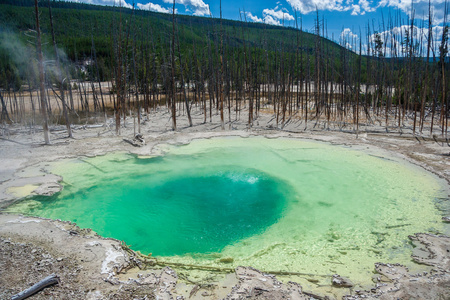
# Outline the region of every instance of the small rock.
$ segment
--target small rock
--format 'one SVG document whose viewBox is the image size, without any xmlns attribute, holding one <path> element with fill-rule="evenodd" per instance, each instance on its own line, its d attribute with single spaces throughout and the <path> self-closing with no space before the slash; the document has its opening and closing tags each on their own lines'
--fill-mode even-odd
<svg viewBox="0 0 450 300">
<path fill-rule="evenodd" d="M 231 257 L 224 257 L 226 258 L 222 258 L 218 261 L 221 263 L 233 263 L 234 261 L 235 260 Z"/>
<path fill-rule="evenodd" d="M 91 241 L 93 242 L 89 242 L 85 244 L 85 247 L 89 247 L 102 246 L 102 244 L 100 242 L 96 241 Z"/>
<path fill-rule="evenodd" d="M 62 185 L 61 185 L 57 183 L 44 183 L 33 191 L 34 194 L 45 196 L 51 196 L 56 193 L 60 192 L 62 189 Z"/>
<path fill-rule="evenodd" d="M 344 287 L 348 288 L 353 287 L 353 283 L 348 279 L 337 274 L 334 274 L 332 280 L 332 285 L 336 287 Z"/>
</svg>

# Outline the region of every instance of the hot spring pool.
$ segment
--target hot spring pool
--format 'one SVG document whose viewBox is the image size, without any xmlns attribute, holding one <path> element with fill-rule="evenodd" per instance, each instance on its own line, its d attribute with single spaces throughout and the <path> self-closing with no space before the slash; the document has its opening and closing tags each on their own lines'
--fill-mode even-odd
<svg viewBox="0 0 450 300">
<path fill-rule="evenodd" d="M 151 253 L 164 261 L 213 266 L 228 266 L 248 265 L 266 271 L 279 271 L 330 274 L 338 273 L 360 284 L 370 279 L 376 262 L 397 262 L 413 267 L 410 257 L 412 247 L 407 236 L 417 232 L 442 232 L 441 215 L 434 203 L 435 199 L 442 196 L 443 188 L 434 176 L 412 165 L 345 147 L 294 139 L 241 138 L 233 137 L 195 140 L 184 146 L 159 145 L 157 150 L 164 155 L 145 158 L 119 153 L 92 158 L 80 158 L 53 163 L 51 171 L 63 177 L 64 191 L 52 197 L 35 197 L 13 206 L 8 210 L 49 218 L 74 221 L 81 227 L 89 227 L 101 235 L 122 240 L 143 253 Z"/>
</svg>

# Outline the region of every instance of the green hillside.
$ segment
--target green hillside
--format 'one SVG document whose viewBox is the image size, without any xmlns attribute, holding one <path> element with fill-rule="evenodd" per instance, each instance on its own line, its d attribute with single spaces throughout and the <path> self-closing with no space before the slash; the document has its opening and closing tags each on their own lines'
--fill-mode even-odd
<svg viewBox="0 0 450 300">
<path fill-rule="evenodd" d="M 99 74 L 107 80 L 112 71 L 112 46 L 120 30 L 123 40 L 133 41 L 139 49 L 151 49 L 151 53 L 159 57 L 167 55 L 170 50 L 170 39 L 172 32 L 172 15 L 139 10 L 65 2 L 66 1 L 51 1 L 55 34 L 58 47 L 64 51 L 68 59 L 73 62 L 91 58 L 93 54 L 93 44 L 95 48 L 95 53 L 101 69 Z M 182 15 L 177 15 L 178 38 L 182 57 L 190 57 L 195 46 L 198 57 L 206 56 L 208 51 L 214 53 L 220 42 L 220 33 L 222 32 L 224 48 L 242 54 L 245 45 L 252 55 L 256 55 L 260 59 L 271 57 L 282 51 L 285 58 L 297 54 L 297 43 L 306 64 L 308 55 L 312 55 L 317 47 L 317 36 L 295 29 L 256 23 L 235 21 Z M 12 86 L 19 86 L 18 79 L 23 77 L 21 71 L 25 62 L 20 59 L 33 57 L 33 33 L 28 30 L 35 30 L 34 0 L 0 0 L 0 24 L 2 39 L 0 50 L 0 70 L 1 74 L 0 83 L 2 87 L 11 86 L 11 82 L 17 82 Z M 53 59 L 48 5 L 48 1 L 40 1 L 40 18 L 43 37 L 46 42 L 44 53 L 47 59 Z M 320 38 L 321 48 L 336 52 L 345 50 L 333 42 Z M 26 53 L 17 58 L 16 53 Z M 309 59 L 314 63 L 314 58 Z"/>
</svg>

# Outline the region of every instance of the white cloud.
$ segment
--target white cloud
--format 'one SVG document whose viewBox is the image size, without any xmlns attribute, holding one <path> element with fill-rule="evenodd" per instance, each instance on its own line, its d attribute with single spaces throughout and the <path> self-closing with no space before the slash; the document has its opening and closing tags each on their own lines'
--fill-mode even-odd
<svg viewBox="0 0 450 300">
<path fill-rule="evenodd" d="M 288 10 L 286 8 L 282 8 L 280 9 L 279 3 L 277 3 L 278 5 L 273 9 L 264 9 L 262 13 L 264 17 L 260 18 L 258 17 L 253 15 L 252 13 L 248 12 L 246 14 L 247 17 L 254 22 L 257 22 L 264 23 L 272 25 L 280 26 L 282 25 L 281 21 L 291 21 L 295 20 L 293 16 L 289 14 Z"/>
<path fill-rule="evenodd" d="M 270 16 L 274 18 L 274 19 L 283 20 L 283 19 L 289 21 L 294 20 L 294 17 L 284 10 L 275 10 L 278 9 L 278 5 L 275 9 L 264 9 L 263 11 L 263 15 L 266 16 Z"/>
<path fill-rule="evenodd" d="M 77 2 L 82 3 L 93 4 L 97 5 L 114 6 L 119 6 L 132 9 L 132 5 L 128 4 L 125 0 L 63 0 L 66 1 Z"/>
<path fill-rule="evenodd" d="M 251 12 L 247 12 L 246 14 L 247 16 L 252 22 L 263 23 L 263 19 L 259 18 L 256 16 L 252 15 L 252 13 Z"/>
<path fill-rule="evenodd" d="M 362 8 L 364 12 L 373 12 L 375 11 L 377 7 L 371 7 L 370 5 L 371 3 L 369 1 L 365 0 L 360 0 L 358 3 L 358 5 Z"/>
<path fill-rule="evenodd" d="M 270 15 L 264 15 L 263 19 L 256 16 L 255 17 L 252 13 L 248 12 L 247 11 L 246 15 L 252 22 L 270 24 L 268 25 L 273 25 L 280 26 L 281 24 L 281 22 L 276 18 Z"/>
<path fill-rule="evenodd" d="M 352 10 L 352 15 L 363 15 L 367 12 L 372 12 L 376 10 L 376 7 L 371 6 L 372 2 L 368 0 L 359 0 L 357 4 L 354 4 L 352 0 L 285 0 L 290 4 L 292 8 L 299 11 L 303 14 L 307 14 L 314 11 L 318 10 L 339 11 L 347 11 Z M 389 0 L 381 0 L 384 1 L 391 1 Z"/>
<path fill-rule="evenodd" d="M 429 0 L 381 0 L 377 7 L 392 7 L 397 8 L 410 15 L 411 15 L 411 6 L 413 2 L 413 9 L 415 12 L 415 18 L 422 19 L 428 19 Z M 432 11 L 433 16 L 434 24 L 442 24 L 444 20 L 445 8 L 445 0 L 430 0 Z"/>
<path fill-rule="evenodd" d="M 409 12 L 411 8 L 412 0 L 382 0 L 381 2 L 380 0 L 379 6 L 382 7 L 386 6 L 399 8 L 405 12 Z M 415 3 L 420 2 L 420 0 L 419 0 Z"/>
<path fill-rule="evenodd" d="M 193 15 L 202 16 L 209 15 L 210 13 L 209 5 L 203 2 L 203 0 L 176 0 L 177 4 L 185 5 L 187 13 L 193 11 Z M 81 2 L 90 4 L 116 6 L 120 6 L 128 8 L 132 8 L 132 5 L 128 4 L 125 0 L 63 0 L 66 1 L 77 2 Z M 158 4 L 150 3 L 145 4 L 137 4 L 137 8 L 143 9 L 160 12 L 167 13 L 171 13 L 173 8 L 165 8 Z M 173 4 L 173 0 L 163 0 L 164 4 L 165 3 Z M 127 0 L 130 2 L 132 0 Z"/>
<path fill-rule="evenodd" d="M 176 0 L 176 3 L 181 4 L 185 6 L 188 11 L 192 10 L 194 15 L 198 16 L 202 16 L 209 15 L 210 13 L 209 5 L 203 2 L 203 0 Z M 168 3 L 173 3 L 173 1 L 171 0 L 163 0 L 163 2 Z"/>
<path fill-rule="evenodd" d="M 413 26 L 412 35 L 410 34 L 411 30 L 411 25 L 401 25 L 403 26 L 395 27 L 391 30 L 384 31 L 379 33 L 379 34 L 384 46 L 386 47 L 388 55 L 395 55 L 390 51 L 397 51 L 397 55 L 405 55 L 402 51 L 406 50 L 404 43 L 408 32 L 409 36 L 413 38 L 413 44 L 415 55 L 425 56 L 428 40 L 428 28 L 420 28 L 416 26 Z M 432 48 L 438 56 L 439 51 L 438 49 L 441 43 L 443 31 L 443 26 L 432 26 Z M 371 35 L 369 40 L 373 49 L 374 46 L 375 36 L 376 34 Z M 419 45 L 420 40 L 423 44 Z"/>
<path fill-rule="evenodd" d="M 353 31 L 349 28 L 344 28 L 340 35 L 340 45 L 344 47 L 357 53 L 361 52 L 362 54 L 366 54 L 367 48 L 366 46 L 362 44 L 360 40 L 360 36 L 358 34 L 351 32 Z"/>
<path fill-rule="evenodd" d="M 344 0 L 286 0 L 292 7 L 294 9 L 299 11 L 303 14 L 305 14 L 318 10 L 341 11 L 345 11 L 350 9 L 350 7 L 344 5 Z"/>
<path fill-rule="evenodd" d="M 353 11 L 352 11 L 351 15 L 354 15 L 365 14 L 365 12 L 361 13 L 361 7 L 358 5 L 352 5 L 352 7 Z"/>
<path fill-rule="evenodd" d="M 160 4 L 156 4 L 149 2 L 151 3 L 143 4 L 138 3 L 137 5 L 140 9 L 145 10 L 153 11 L 163 13 L 172 13 L 172 9 L 170 8 L 165 8 L 159 5 Z"/>
<path fill-rule="evenodd" d="M 347 41 L 358 40 L 359 38 L 359 36 L 358 35 L 353 33 L 350 28 L 345 28 L 341 33 L 340 37 L 342 38 L 340 39 Z"/>
<path fill-rule="evenodd" d="M 265 17 L 264 15 L 264 23 L 272 25 L 280 26 L 281 25 L 280 21 L 276 19 L 270 15 L 266 15 Z"/>
</svg>

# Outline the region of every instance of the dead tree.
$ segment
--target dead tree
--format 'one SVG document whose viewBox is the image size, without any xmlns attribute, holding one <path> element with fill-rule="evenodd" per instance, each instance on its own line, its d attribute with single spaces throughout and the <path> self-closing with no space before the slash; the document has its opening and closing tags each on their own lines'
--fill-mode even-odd
<svg viewBox="0 0 450 300">
<path fill-rule="evenodd" d="M 35 284 L 29 288 L 13 296 L 12 296 L 11 300 L 20 300 L 25 299 L 33 295 L 47 287 L 60 283 L 60 280 L 58 276 L 54 274 L 48 276 L 42 280 Z"/>
<path fill-rule="evenodd" d="M 222 1 L 220 1 L 220 53 L 220 74 L 218 80 L 219 78 L 219 87 L 220 107 L 221 127 L 222 131 L 223 130 L 225 129 L 224 122 L 224 111 L 223 113 L 224 108 L 223 101 L 224 103 L 223 86 L 223 74 L 224 70 L 223 65 L 223 38 L 222 17 L 222 7 L 221 5 Z"/>
<path fill-rule="evenodd" d="M 188 118 L 189 126 L 192 127 L 193 125 L 190 111 L 190 107 L 188 102 L 188 98 L 187 98 L 185 85 L 184 74 L 183 63 L 181 53 L 179 38 L 179 34 L 177 31 L 177 43 L 178 55 L 180 67 L 180 71 L 181 83 L 183 94 L 186 110 Z M 189 84 L 188 87 L 189 89 Z"/>
<path fill-rule="evenodd" d="M 420 129 L 420 133 L 422 133 L 425 119 L 425 114 L 424 116 L 425 108 L 425 103 L 427 95 L 428 81 L 428 69 L 430 53 L 432 34 L 432 21 L 431 8 L 431 4 L 429 1 L 429 10 L 428 31 L 428 36 L 427 51 L 427 55 L 425 65 L 425 77 L 424 81 L 425 81 L 423 85 L 424 89 L 421 101 L 421 110 Z"/>
<path fill-rule="evenodd" d="M 55 58 L 57 71 L 59 76 L 58 77 L 60 88 L 60 99 L 62 104 L 64 117 L 65 118 L 66 126 L 68 133 L 69 138 L 73 138 L 71 127 L 71 122 L 68 114 L 67 105 L 65 100 L 64 83 L 63 72 L 63 68 L 61 67 L 60 58 L 58 52 L 55 36 L 54 31 L 53 20 L 51 8 L 50 0 L 48 0 L 48 4 L 50 21 L 52 40 L 55 54 Z M 70 86 L 70 81 L 69 84 Z"/>
<path fill-rule="evenodd" d="M 442 136 L 447 137 L 448 119 L 447 117 L 449 108 L 448 105 L 448 100 L 446 96 L 446 82 L 445 65 L 445 61 L 448 51 L 448 37 L 449 27 L 446 23 L 446 17 L 445 19 L 444 26 L 441 43 L 440 48 L 439 46 L 440 56 L 439 63 L 441 75 L 442 96 L 441 97 L 441 116 Z"/>
<path fill-rule="evenodd" d="M 42 49 L 41 36 L 39 20 L 39 15 L 38 0 L 35 0 L 35 17 L 36 21 L 37 43 L 37 50 L 39 70 L 40 92 L 41 111 L 43 118 L 43 127 L 45 144 L 50 144 L 49 135 L 48 120 L 47 107 L 47 103 L 45 95 L 45 87 L 44 70 L 44 66 Z"/>
<path fill-rule="evenodd" d="M 175 132 L 176 130 L 176 96 L 175 98 L 176 93 L 175 72 L 175 0 L 173 0 L 172 22 L 172 34 L 171 55 L 171 59 L 172 67 L 171 65 L 172 75 L 172 99 L 171 103 L 172 117 L 172 128 Z"/>
<path fill-rule="evenodd" d="M 5 115 L 6 120 L 11 123 L 13 123 L 9 116 L 6 104 L 3 97 L 1 93 L 1 90 L 0 92 L 0 98 L 2 106 L 1 120 L 3 120 L 4 117 L 3 116 Z"/>
</svg>

